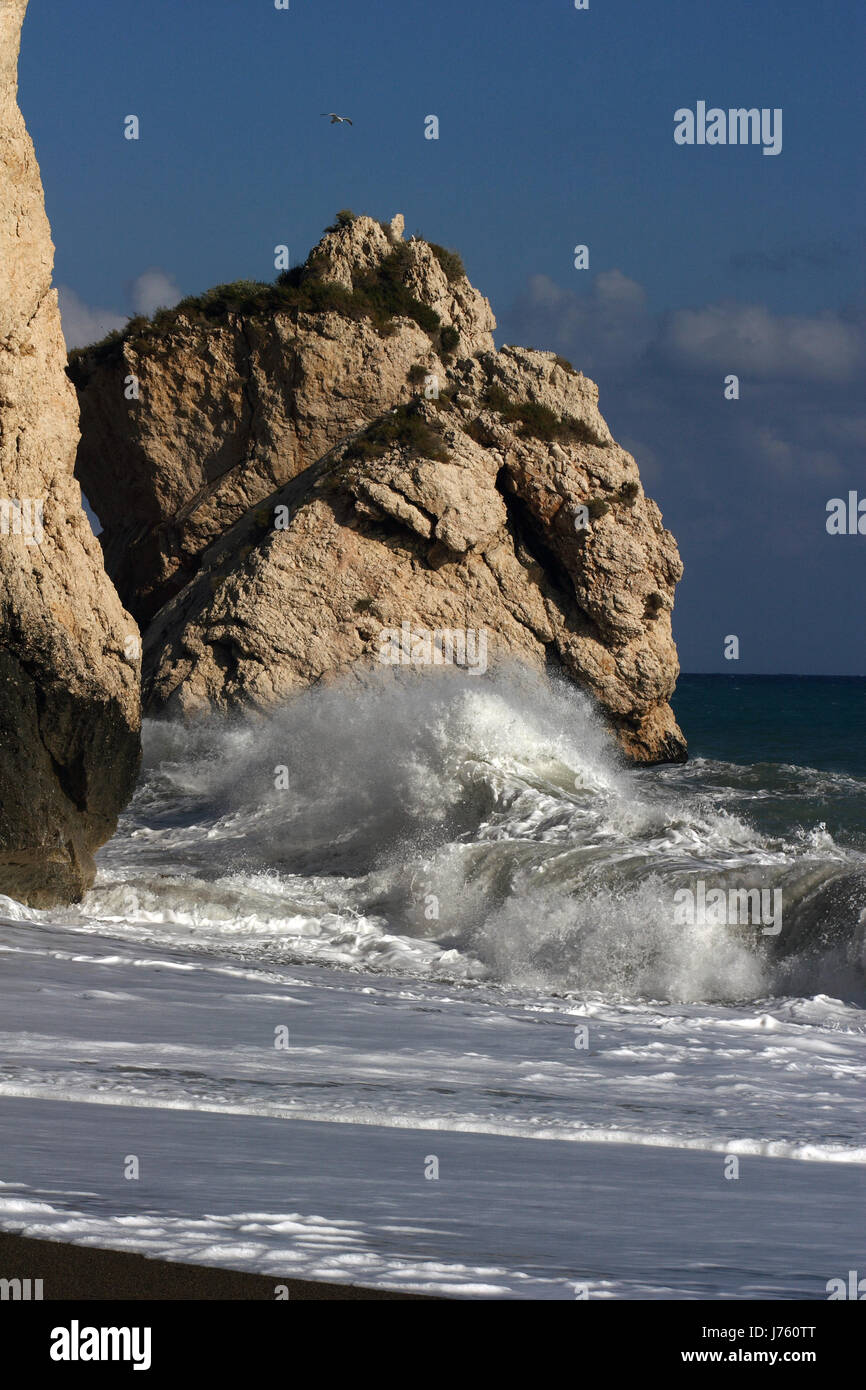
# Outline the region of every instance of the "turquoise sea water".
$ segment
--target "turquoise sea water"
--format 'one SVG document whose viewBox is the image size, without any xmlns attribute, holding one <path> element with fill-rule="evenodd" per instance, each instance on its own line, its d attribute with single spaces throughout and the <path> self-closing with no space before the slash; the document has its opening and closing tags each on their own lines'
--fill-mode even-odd
<svg viewBox="0 0 866 1390">
<path fill-rule="evenodd" d="M 866 852 L 866 679 L 839 677 L 684 675 L 680 679 L 672 704 L 689 743 L 690 760 L 684 779 L 714 797 L 764 835 L 783 836 L 825 829 L 840 847 Z"/>
<path fill-rule="evenodd" d="M 690 755 L 747 764 L 780 764 L 800 765 L 866 779 L 866 677 L 846 677 L 718 675 L 681 675 L 672 704 L 688 740 Z"/>
</svg>

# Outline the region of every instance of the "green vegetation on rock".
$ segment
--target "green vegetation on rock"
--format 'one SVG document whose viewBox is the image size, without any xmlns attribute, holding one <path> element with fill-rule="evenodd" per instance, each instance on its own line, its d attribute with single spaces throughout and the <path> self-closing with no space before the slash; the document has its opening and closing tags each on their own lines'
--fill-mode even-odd
<svg viewBox="0 0 866 1390">
<path fill-rule="evenodd" d="M 512 400 L 502 388 L 492 384 L 485 393 L 485 403 L 505 420 L 518 426 L 517 432 L 519 436 L 538 439 L 546 442 L 561 441 L 597 443 L 592 431 L 582 422 L 571 417 L 560 417 L 547 406 L 536 402 Z"/>
<path fill-rule="evenodd" d="M 197 296 L 187 296 L 172 308 L 160 308 L 151 319 L 140 316 L 130 319 L 122 331 L 115 330 L 97 343 L 73 350 L 69 355 L 70 374 L 75 378 L 76 371 L 120 356 L 123 344 L 129 343 L 140 351 L 157 345 L 181 319 L 203 326 L 224 322 L 229 315 L 263 319 L 282 312 L 293 316 L 334 312 L 355 320 L 369 319 L 381 334 L 393 333 L 395 318 L 410 318 L 431 336 L 440 332 L 441 322 L 438 313 L 412 295 L 405 282 L 413 258 L 409 245 L 401 243 L 376 267 L 357 276 L 351 289 L 328 278 L 329 266 L 327 256 L 312 254 L 306 264 L 281 272 L 274 283 L 248 280 L 219 285 Z M 355 219 L 346 209 L 337 215 L 337 227 Z M 444 329 L 443 337 L 454 330 Z"/>
<path fill-rule="evenodd" d="M 409 449 L 413 453 L 425 458 L 446 462 L 449 456 L 440 437 L 420 414 L 418 402 L 414 401 L 398 407 L 373 423 L 350 444 L 344 456 L 348 460 L 367 460 L 379 457 L 395 446 Z"/>
<path fill-rule="evenodd" d="M 440 344 L 442 352 L 446 355 L 452 354 L 456 349 L 459 344 L 460 338 L 458 330 L 453 325 L 445 325 L 440 332 Z"/>
<path fill-rule="evenodd" d="M 449 282 L 452 283 L 466 276 L 464 264 L 459 253 L 453 250 L 445 248 L 438 244 L 429 242 L 429 247 L 438 261 Z"/>
</svg>

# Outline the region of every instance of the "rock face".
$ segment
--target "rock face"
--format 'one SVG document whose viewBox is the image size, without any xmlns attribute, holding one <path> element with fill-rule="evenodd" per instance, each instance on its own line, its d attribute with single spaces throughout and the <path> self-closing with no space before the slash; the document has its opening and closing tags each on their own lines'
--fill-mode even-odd
<svg viewBox="0 0 866 1390">
<path fill-rule="evenodd" d="M 124 611 L 104 571 L 101 554 L 85 516 L 73 471 L 78 435 L 75 394 L 64 372 L 66 358 L 55 292 L 51 287 L 53 250 L 36 159 L 17 104 L 17 59 L 27 0 L 0 0 L 0 892 L 39 907 L 79 899 L 93 877 L 93 851 L 113 833 L 118 813 L 131 794 L 140 759 L 137 627 Z"/>
<path fill-rule="evenodd" d="M 104 526 L 106 563 L 128 605 L 150 623 L 145 636 L 144 691 L 151 712 L 264 709 L 311 683 L 368 671 L 387 658 L 412 666 L 425 660 L 425 640 L 479 670 L 482 645 L 485 668 L 514 660 L 563 675 L 594 694 L 630 757 L 647 762 L 684 758 L 685 744 L 668 703 L 679 670 L 669 620 L 682 563 L 656 505 L 643 495 L 636 463 L 614 442 L 598 408 L 597 386 L 553 353 L 494 347 L 491 307 L 469 284 L 458 258 L 422 241 L 402 242 L 402 218 L 387 227 L 361 217 L 329 232 L 285 291 L 299 301 L 281 308 L 262 286 L 241 305 L 236 286 L 215 291 L 216 306 L 193 300 L 112 342 L 76 355 L 73 365 L 85 425 L 77 472 Z M 139 400 L 124 400 L 124 382 L 132 375 L 141 382 Z"/>
<path fill-rule="evenodd" d="M 125 604 L 143 624 L 196 573 L 201 553 L 248 509 L 321 457 L 328 449 L 413 393 L 406 374 L 413 363 L 425 361 L 444 378 L 436 320 L 459 333 L 462 352 L 493 350 L 493 314 L 463 274 L 451 281 L 426 242 L 402 243 L 398 232 L 365 217 L 328 232 L 306 264 L 303 294 L 259 295 L 260 305 L 238 312 L 230 295 L 220 295 L 171 319 L 158 335 L 134 329 L 102 351 L 73 353 L 71 374 L 79 390 L 82 437 L 76 473 L 102 524 L 106 565 Z M 405 315 L 376 323 L 354 299 L 366 280 L 374 280 L 384 262 L 398 286 L 378 286 L 384 308 L 416 296 L 422 324 Z M 317 292 L 333 284 L 339 293 Z"/>
</svg>

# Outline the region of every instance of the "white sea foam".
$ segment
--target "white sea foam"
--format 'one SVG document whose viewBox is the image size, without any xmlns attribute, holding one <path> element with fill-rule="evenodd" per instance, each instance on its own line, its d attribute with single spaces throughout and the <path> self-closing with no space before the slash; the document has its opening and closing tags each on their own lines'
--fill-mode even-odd
<svg viewBox="0 0 866 1390">
<path fill-rule="evenodd" d="M 310 960 L 462 979 L 495 979 L 559 991 L 596 989 L 621 998 L 746 999 L 773 992 L 862 992 L 864 856 L 836 844 L 824 826 L 791 826 L 787 834 L 770 834 L 728 809 L 710 787 L 725 775 L 716 764 L 700 780 L 692 769 L 636 770 L 626 766 L 586 699 L 574 690 L 516 672 L 485 679 L 386 677 L 374 689 L 335 687 L 303 693 L 266 719 L 147 725 L 145 776 L 117 837 L 100 855 L 100 876 L 82 909 L 65 920 L 111 925 L 119 932 L 268 960 Z M 781 887 L 787 924 L 775 950 L 738 927 L 682 927 L 674 921 L 673 892 L 698 878 L 728 886 Z M 824 898 L 840 880 L 850 886 L 849 903 L 836 891 L 829 937 L 822 916 Z M 804 918 L 817 923 L 810 939 Z"/>
</svg>

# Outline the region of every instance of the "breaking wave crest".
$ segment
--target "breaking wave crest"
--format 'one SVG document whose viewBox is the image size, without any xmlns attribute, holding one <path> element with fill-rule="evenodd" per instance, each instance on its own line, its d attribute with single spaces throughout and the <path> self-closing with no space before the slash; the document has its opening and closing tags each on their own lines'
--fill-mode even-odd
<svg viewBox="0 0 866 1390">
<path fill-rule="evenodd" d="M 854 1000 L 863 997 L 866 847 L 855 834 L 833 836 L 814 812 L 838 796 L 863 798 L 864 785 L 810 770 L 766 766 L 762 771 L 700 760 L 681 768 L 637 769 L 626 766 L 587 700 L 576 690 L 517 671 L 490 677 L 389 675 L 373 688 L 334 686 L 304 692 L 266 719 L 146 725 L 144 776 L 116 837 L 101 854 L 96 887 L 68 921 L 112 923 L 113 931 L 266 961 L 306 960 L 625 999 L 734 1000 L 823 992 Z M 782 889 L 783 915 L 778 935 L 745 926 L 677 921 L 674 893 L 700 882 L 710 887 Z M 808 801 L 794 794 L 808 783 Z"/>
</svg>

